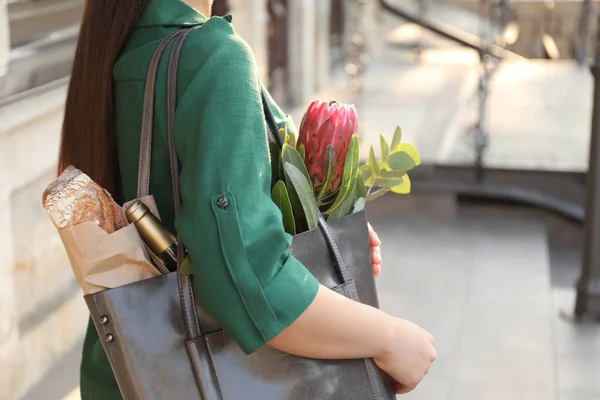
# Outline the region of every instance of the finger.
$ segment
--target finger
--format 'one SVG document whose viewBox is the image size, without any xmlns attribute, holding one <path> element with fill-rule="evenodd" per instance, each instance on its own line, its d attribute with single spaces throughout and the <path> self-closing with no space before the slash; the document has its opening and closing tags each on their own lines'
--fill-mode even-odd
<svg viewBox="0 0 600 400">
<path fill-rule="evenodd" d="M 381 265 L 379 264 L 373 264 L 373 272 L 375 276 L 379 276 L 381 273 Z"/>
<path fill-rule="evenodd" d="M 369 235 L 370 243 L 372 247 L 380 246 L 381 244 L 381 242 L 376 232 L 375 231 L 371 231 Z"/>
<path fill-rule="evenodd" d="M 372 248 L 372 263 L 375 264 L 382 264 L 382 261 L 381 250 L 379 246 Z"/>
<path fill-rule="evenodd" d="M 369 235 L 371 246 L 378 246 L 382 243 L 381 242 L 377 234 L 372 227 L 370 223 L 368 223 L 368 227 Z"/>
</svg>

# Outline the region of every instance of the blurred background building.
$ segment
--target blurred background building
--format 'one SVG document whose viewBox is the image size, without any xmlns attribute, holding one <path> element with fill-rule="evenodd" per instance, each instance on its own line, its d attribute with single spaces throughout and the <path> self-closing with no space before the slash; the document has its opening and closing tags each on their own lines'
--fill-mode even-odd
<svg viewBox="0 0 600 400">
<path fill-rule="evenodd" d="M 593 64 L 599 1 L 572 0 L 215 0 L 215 15 L 233 14 L 233 25 L 254 50 L 262 77 L 278 102 L 299 121 L 305 108 L 316 97 L 356 103 L 359 112 L 362 155 L 373 144 L 377 150 L 380 134 L 390 137 L 396 125 L 402 125 L 404 137 L 420 150 L 423 163 L 412 176 L 412 196 L 386 196 L 369 208 L 370 218 L 383 239 L 384 278 L 379 281 L 381 304 L 387 311 L 414 320 L 436 335 L 439 357 L 431 373 L 418 390 L 405 398 L 428 400 L 600 400 L 600 324 L 588 321 L 600 314 L 600 260 L 596 251 L 600 230 L 597 210 L 595 158 L 592 121 L 594 81 L 589 67 Z M 0 399 L 77 399 L 78 356 L 88 315 L 58 236 L 41 208 L 42 189 L 54 178 L 62 113 L 84 0 L 0 0 Z"/>
</svg>

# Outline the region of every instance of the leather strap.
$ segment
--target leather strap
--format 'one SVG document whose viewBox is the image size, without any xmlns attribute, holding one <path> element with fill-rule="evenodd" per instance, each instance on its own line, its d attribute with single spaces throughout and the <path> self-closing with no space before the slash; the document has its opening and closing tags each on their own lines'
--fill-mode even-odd
<svg viewBox="0 0 600 400">
<path fill-rule="evenodd" d="M 183 34 L 177 37 L 169 58 L 168 71 L 167 112 L 167 129 L 171 176 L 172 180 L 175 215 L 177 215 L 181 204 L 179 181 L 179 165 L 174 142 L 174 121 L 177 102 L 177 85 L 179 56 L 183 45 L 192 28 L 184 30 Z M 189 341 L 201 336 L 201 332 L 196 311 L 194 298 L 192 281 L 190 276 L 178 273 L 178 283 L 180 294 L 180 298 Z M 179 234 L 178 236 L 177 267 L 179 271 L 184 258 L 184 244 Z"/>
<path fill-rule="evenodd" d="M 334 260 L 336 264 L 336 268 L 342 281 L 342 284 L 346 284 L 350 282 L 352 278 L 348 272 L 338 247 L 326 221 L 321 212 L 319 210 L 318 215 L 318 226 L 323 234 L 327 244 L 334 257 Z M 284 143 L 283 139 L 279 133 L 277 125 L 273 114 L 268 102 L 264 88 L 261 91 L 262 104 L 264 109 L 265 119 L 273 137 L 280 147 L 283 147 Z"/>
<path fill-rule="evenodd" d="M 144 96 L 141 129 L 138 175 L 137 198 L 143 197 L 149 194 L 150 171 L 151 159 L 154 113 L 155 90 L 157 78 L 158 69 L 160 62 L 168 44 L 173 38 L 182 34 L 183 30 L 176 30 L 168 35 L 159 43 L 151 60 L 147 74 Z"/>
<path fill-rule="evenodd" d="M 154 105 L 156 85 L 159 64 L 170 41 L 177 37 L 169 58 L 168 71 L 167 125 L 172 183 L 175 212 L 179 212 L 180 198 L 178 174 L 179 169 L 173 142 L 173 123 L 176 106 L 177 74 L 177 68 L 180 51 L 184 41 L 192 28 L 175 31 L 168 35 L 159 43 L 151 60 L 147 75 L 144 98 L 140 142 L 140 152 L 137 195 L 143 197 L 149 195 L 149 190 L 154 113 Z M 192 283 L 189 276 L 183 276 L 178 272 L 178 280 L 179 292 L 188 339 L 191 340 L 201 336 L 195 305 Z M 184 245 L 178 237 L 178 271 L 183 259 Z"/>
</svg>

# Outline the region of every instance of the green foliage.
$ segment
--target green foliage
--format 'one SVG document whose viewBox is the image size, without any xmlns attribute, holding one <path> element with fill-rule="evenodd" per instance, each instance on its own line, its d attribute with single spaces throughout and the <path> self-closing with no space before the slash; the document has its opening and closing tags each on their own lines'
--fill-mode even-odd
<svg viewBox="0 0 600 400">
<path fill-rule="evenodd" d="M 356 177 L 359 167 L 359 149 L 358 136 L 354 134 L 350 142 L 346 156 L 344 167 L 344 172 L 339 192 L 332 206 L 325 213 L 330 214 L 344 202 L 354 191 L 356 184 Z"/>
<path fill-rule="evenodd" d="M 329 190 L 333 180 L 334 176 L 334 170 L 336 159 L 336 154 L 334 146 L 331 144 L 327 144 L 326 151 L 324 161 L 324 167 L 323 171 L 326 171 L 326 179 L 318 195 L 317 200 L 319 206 L 322 205 L 322 200 Z"/>
<path fill-rule="evenodd" d="M 312 183 L 310 179 L 308 171 L 304 163 L 303 158 L 294 147 L 286 143 L 283 145 L 282 152 L 282 160 L 283 164 L 288 163 L 292 164 L 295 167 L 304 175 L 309 184 L 312 190 Z"/>
<path fill-rule="evenodd" d="M 380 142 L 382 159 L 386 159 L 388 157 L 389 153 L 390 150 L 387 142 L 384 136 L 382 135 L 380 135 Z"/>
<path fill-rule="evenodd" d="M 305 146 L 302 144 L 301 144 L 297 146 L 296 149 L 303 160 L 305 159 Z"/>
<path fill-rule="evenodd" d="M 396 151 L 401 142 L 402 136 L 402 131 L 400 127 L 398 126 L 397 126 L 394 133 L 392 141 L 391 148 L 392 151 Z"/>
<path fill-rule="evenodd" d="M 274 203 L 278 206 L 282 213 L 284 229 L 288 234 L 292 235 L 296 235 L 296 228 L 292 206 L 288 191 L 286 186 L 283 181 L 278 181 L 273 188 L 272 193 L 272 199 Z"/>
<path fill-rule="evenodd" d="M 367 193 L 366 200 L 369 201 L 376 199 L 391 191 L 395 193 L 404 194 L 410 193 L 411 185 L 410 179 L 406 173 L 420 164 L 420 156 L 418 151 L 411 143 L 401 142 L 402 134 L 400 127 L 396 127 L 391 145 L 388 145 L 382 134 L 380 140 L 382 159 L 379 161 L 376 160 L 373 147 L 370 148 L 369 157 L 369 162 L 360 168 L 365 184 L 368 188 Z M 374 188 L 378 188 L 378 190 L 373 191 Z"/>
<path fill-rule="evenodd" d="M 290 190 L 290 197 L 296 220 L 297 223 L 299 215 L 306 224 L 307 229 L 314 229 L 318 223 L 318 209 L 312 186 L 307 176 L 298 168 L 293 164 L 284 160 L 284 169 L 286 177 L 286 181 Z M 299 205 L 300 212 L 296 209 Z"/>
</svg>

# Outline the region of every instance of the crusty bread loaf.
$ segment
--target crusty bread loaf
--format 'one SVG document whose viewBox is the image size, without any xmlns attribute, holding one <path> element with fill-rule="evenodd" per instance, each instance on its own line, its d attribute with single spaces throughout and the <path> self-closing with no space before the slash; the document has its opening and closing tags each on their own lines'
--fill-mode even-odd
<svg viewBox="0 0 600 400">
<path fill-rule="evenodd" d="M 93 221 L 109 234 L 127 225 L 126 219 L 122 208 L 114 201 L 109 193 L 81 171 L 70 165 L 58 178 L 47 187 L 43 194 L 43 205 L 55 225 L 59 229 L 89 221 Z"/>
</svg>

